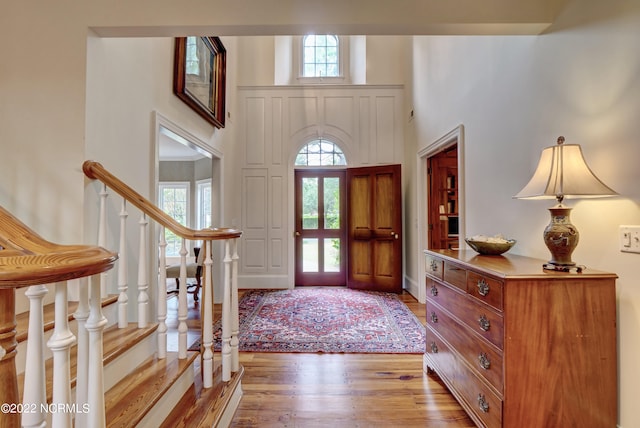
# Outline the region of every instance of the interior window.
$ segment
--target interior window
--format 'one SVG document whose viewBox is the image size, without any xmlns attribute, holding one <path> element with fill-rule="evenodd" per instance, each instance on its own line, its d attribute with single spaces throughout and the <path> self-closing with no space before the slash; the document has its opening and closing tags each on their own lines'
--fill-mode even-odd
<svg viewBox="0 0 640 428">
<path fill-rule="evenodd" d="M 322 139 L 317 139 L 310 142 L 300 149 L 296 158 L 295 165 L 300 166 L 329 166 L 346 165 L 346 159 L 344 154 L 340 148 L 334 143 L 330 141 Z"/>
<path fill-rule="evenodd" d="M 212 226 L 211 209 L 211 198 L 212 192 L 211 179 L 199 181 L 196 183 L 197 189 L 197 199 L 196 204 L 197 212 L 197 216 L 196 220 L 197 224 L 197 229 L 204 229 Z"/>
<path fill-rule="evenodd" d="M 158 204 L 161 209 L 181 224 L 188 227 L 189 225 L 189 201 L 190 187 L 189 182 L 159 182 L 159 199 Z M 168 229 L 165 229 L 165 238 L 167 243 L 166 252 L 167 257 L 180 256 L 181 243 L 181 239 Z"/>
</svg>

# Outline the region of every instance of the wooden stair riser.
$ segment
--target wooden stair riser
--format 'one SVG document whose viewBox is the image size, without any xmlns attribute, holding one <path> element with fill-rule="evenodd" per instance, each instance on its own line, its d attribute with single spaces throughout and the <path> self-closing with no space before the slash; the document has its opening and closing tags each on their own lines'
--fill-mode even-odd
<svg viewBox="0 0 640 428">
<path fill-rule="evenodd" d="M 159 427 L 165 419 L 170 413 L 183 396 L 193 384 L 194 380 L 194 375 L 193 362 L 181 375 L 163 395 L 162 397 L 147 414 L 138 425 L 140 427 Z"/>
<path fill-rule="evenodd" d="M 138 343 L 128 348 L 127 350 L 112 361 L 108 362 L 104 367 L 104 388 L 106 392 L 123 379 L 135 371 L 140 364 L 157 352 L 157 333 L 153 333 Z"/>
<path fill-rule="evenodd" d="M 239 406 L 243 393 L 242 388 L 240 383 L 238 381 L 237 387 L 232 391 L 230 391 L 230 396 L 219 417 L 218 423 L 215 427 L 229 427 L 233 419 L 235 413 Z"/>
</svg>

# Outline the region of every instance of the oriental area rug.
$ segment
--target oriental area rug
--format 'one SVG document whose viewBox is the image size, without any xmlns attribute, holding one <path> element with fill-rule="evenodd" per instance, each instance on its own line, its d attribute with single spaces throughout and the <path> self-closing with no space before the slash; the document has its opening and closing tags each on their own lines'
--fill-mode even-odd
<svg viewBox="0 0 640 428">
<path fill-rule="evenodd" d="M 323 353 L 425 353 L 425 327 L 396 294 L 353 290 L 345 288 L 296 288 L 288 290 L 250 290 L 243 295 L 239 303 L 239 319 L 240 323 L 239 350 L 252 352 Z M 214 324 L 214 347 L 219 350 L 221 342 L 220 320 Z M 191 347 L 198 350 L 199 340 Z"/>
</svg>

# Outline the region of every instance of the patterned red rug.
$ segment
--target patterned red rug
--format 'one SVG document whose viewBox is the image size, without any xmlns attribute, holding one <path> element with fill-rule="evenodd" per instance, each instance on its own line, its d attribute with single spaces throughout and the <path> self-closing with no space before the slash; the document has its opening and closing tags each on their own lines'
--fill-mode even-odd
<svg viewBox="0 0 640 428">
<path fill-rule="evenodd" d="M 352 290 L 345 288 L 297 288 L 288 290 L 252 290 L 245 293 L 239 304 L 239 317 L 240 323 L 239 350 L 252 352 L 355 353 L 425 353 L 425 328 L 418 319 L 395 294 Z M 214 326 L 216 350 L 220 348 L 220 325 L 219 320 Z"/>
</svg>

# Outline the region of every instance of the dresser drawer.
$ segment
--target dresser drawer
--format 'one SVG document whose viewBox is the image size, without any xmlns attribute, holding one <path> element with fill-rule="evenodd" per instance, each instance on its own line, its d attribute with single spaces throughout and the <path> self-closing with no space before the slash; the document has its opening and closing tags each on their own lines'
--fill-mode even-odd
<svg viewBox="0 0 640 428">
<path fill-rule="evenodd" d="M 502 311 L 503 307 L 503 284 L 501 281 L 469 271 L 467 274 L 467 292 L 471 295 L 499 310 Z"/>
<path fill-rule="evenodd" d="M 467 273 L 465 269 L 458 265 L 447 261 L 444 261 L 443 276 L 444 281 L 466 292 L 467 286 L 466 273 Z"/>
<path fill-rule="evenodd" d="M 504 331 L 502 315 L 493 309 L 471 298 L 468 294 L 459 292 L 458 290 L 428 278 L 427 281 L 427 302 L 431 300 L 437 303 L 448 311 L 457 318 L 467 325 L 474 331 L 494 344 L 499 348 L 503 350 L 503 333 Z"/>
<path fill-rule="evenodd" d="M 427 344 L 427 351 L 426 356 L 427 364 L 430 368 L 434 369 L 460 403 L 472 416 L 476 423 L 481 420 L 481 425 L 491 428 L 501 427 L 502 419 L 502 400 L 470 370 L 455 353 L 451 352 L 449 345 L 428 325 L 426 330 Z"/>
<path fill-rule="evenodd" d="M 450 317 L 448 313 L 436 304 L 431 301 L 427 301 L 427 324 L 449 342 L 450 345 L 467 361 L 468 365 L 474 368 L 480 376 L 484 378 L 495 387 L 497 391 L 502 392 L 503 388 L 503 365 L 502 352 L 498 350 L 492 345 L 478 337 L 468 326 L 461 324 Z"/>
<path fill-rule="evenodd" d="M 425 264 L 426 262 L 425 270 L 427 274 L 434 277 L 438 279 L 443 279 L 443 260 L 439 258 L 429 255 L 425 255 Z"/>
<path fill-rule="evenodd" d="M 503 413 L 502 408 L 503 402 L 492 390 L 470 372 L 465 373 L 456 373 L 456 380 L 458 387 L 459 393 L 467 404 L 469 409 L 482 421 L 483 425 L 489 428 L 495 428 L 502 427 L 502 421 Z"/>
</svg>

